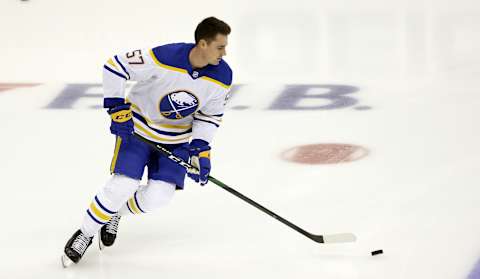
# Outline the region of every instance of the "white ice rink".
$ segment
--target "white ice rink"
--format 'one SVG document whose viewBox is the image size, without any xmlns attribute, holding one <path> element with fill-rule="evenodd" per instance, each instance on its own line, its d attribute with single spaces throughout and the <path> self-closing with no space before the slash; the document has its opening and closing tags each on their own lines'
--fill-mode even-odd
<svg viewBox="0 0 480 279">
<path fill-rule="evenodd" d="M 383 0 L 211 1 L 41 0 L 22 1 L 0 1 L 0 181 L 1 185 L 0 278 L 90 279 L 159 278 L 233 278 L 438 279 L 480 279 L 480 185 L 480 129 L 480 2 L 472 0 Z M 94 242 L 80 264 L 67 269 L 61 268 L 60 259 L 65 242 L 78 227 L 93 196 L 108 178 L 115 138 L 109 133 L 109 117 L 98 106 L 102 104 L 100 81 L 103 63 L 111 54 L 173 42 L 193 41 L 193 29 L 201 19 L 213 15 L 225 20 L 233 27 L 225 59 L 234 70 L 235 92 L 213 145 L 213 176 L 312 233 L 354 232 L 359 239 L 353 244 L 319 245 L 211 183 L 202 188 L 188 180 L 185 191 L 178 192 L 169 206 L 147 215 L 122 218 L 117 245 L 101 253 Z M 360 145 L 370 151 L 366 157 L 347 163 L 307 165 L 284 161 L 279 154 L 295 145 L 333 143 Z M 9 89 L 12 83 L 39 83 L 35 86 Z M 383 248 L 385 254 L 372 257 L 370 251 Z M 351 92 L 341 96 L 338 88 L 351 88 Z"/>
</svg>

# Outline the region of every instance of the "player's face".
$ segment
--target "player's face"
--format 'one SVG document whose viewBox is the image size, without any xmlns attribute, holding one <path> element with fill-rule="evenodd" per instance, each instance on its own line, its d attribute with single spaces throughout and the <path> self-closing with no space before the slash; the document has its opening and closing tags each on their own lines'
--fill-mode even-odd
<svg viewBox="0 0 480 279">
<path fill-rule="evenodd" d="M 205 57 L 209 64 L 216 65 L 218 65 L 222 57 L 226 55 L 226 47 L 228 43 L 228 39 L 227 36 L 221 34 L 217 34 L 214 40 L 204 44 L 204 51 Z"/>
</svg>

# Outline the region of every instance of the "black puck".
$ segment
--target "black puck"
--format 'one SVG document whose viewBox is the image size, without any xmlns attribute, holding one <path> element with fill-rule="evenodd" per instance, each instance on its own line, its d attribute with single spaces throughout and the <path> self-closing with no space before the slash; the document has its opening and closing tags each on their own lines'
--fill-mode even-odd
<svg viewBox="0 0 480 279">
<path fill-rule="evenodd" d="M 372 257 L 373 256 L 381 254 L 383 254 L 383 250 L 379 249 L 381 250 L 376 250 L 371 252 Z"/>
</svg>

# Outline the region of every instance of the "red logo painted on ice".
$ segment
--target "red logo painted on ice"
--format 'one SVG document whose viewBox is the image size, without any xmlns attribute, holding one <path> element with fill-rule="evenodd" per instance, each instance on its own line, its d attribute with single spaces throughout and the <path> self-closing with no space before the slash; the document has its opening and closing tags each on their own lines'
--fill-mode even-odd
<svg viewBox="0 0 480 279">
<path fill-rule="evenodd" d="M 326 144 L 314 144 L 298 146 L 289 149 L 281 153 L 282 159 L 293 162 L 304 164 L 332 164 L 349 162 L 361 159 L 368 155 L 369 150 L 361 146 L 348 144 L 340 144 L 328 143 Z"/>
<path fill-rule="evenodd" d="M 41 84 L 36 83 L 0 83 L 0 92 L 2 92 L 18 88 L 31 87 L 33 87 Z"/>
</svg>

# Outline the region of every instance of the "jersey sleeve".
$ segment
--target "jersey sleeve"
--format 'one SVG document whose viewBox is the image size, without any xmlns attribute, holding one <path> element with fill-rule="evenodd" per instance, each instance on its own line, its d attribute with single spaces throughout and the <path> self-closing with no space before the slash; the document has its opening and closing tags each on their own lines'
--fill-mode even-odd
<svg viewBox="0 0 480 279">
<path fill-rule="evenodd" d="M 226 102 L 228 94 L 230 87 L 216 94 L 207 104 L 194 114 L 193 118 L 194 118 L 192 130 L 192 139 L 201 139 L 210 143 L 211 143 L 216 132 L 218 128 L 221 124 L 225 109 Z"/>
<path fill-rule="evenodd" d="M 115 55 L 107 60 L 103 68 L 103 80 L 104 102 L 104 108 L 110 108 L 125 102 L 125 86 L 127 81 L 143 81 L 152 77 L 154 73 L 155 64 L 152 58 L 149 54 L 150 49 L 139 49 L 119 55 Z"/>
</svg>

